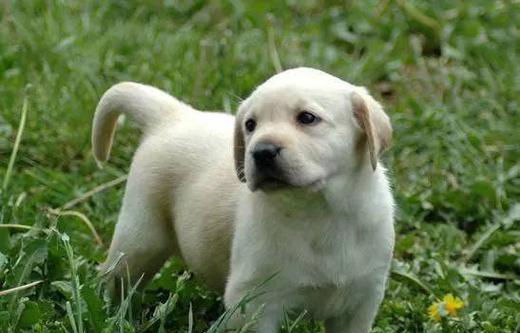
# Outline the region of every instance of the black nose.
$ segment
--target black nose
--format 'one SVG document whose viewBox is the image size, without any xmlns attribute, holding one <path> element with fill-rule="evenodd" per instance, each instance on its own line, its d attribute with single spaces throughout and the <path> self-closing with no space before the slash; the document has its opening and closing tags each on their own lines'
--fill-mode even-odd
<svg viewBox="0 0 520 333">
<path fill-rule="evenodd" d="M 260 167 L 270 166 L 274 164 L 274 161 L 276 157 L 280 152 L 282 148 L 274 144 L 268 143 L 258 143 L 255 147 L 252 153 L 254 160 L 256 165 Z"/>
</svg>

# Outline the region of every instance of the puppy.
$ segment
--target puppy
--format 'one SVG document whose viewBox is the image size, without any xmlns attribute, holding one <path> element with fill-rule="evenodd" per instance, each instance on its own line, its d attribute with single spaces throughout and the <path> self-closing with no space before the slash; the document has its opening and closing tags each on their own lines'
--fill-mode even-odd
<svg viewBox="0 0 520 333">
<path fill-rule="evenodd" d="M 383 297 L 393 250 L 394 239 L 393 220 L 394 202 L 384 168 L 377 159 L 390 144 L 392 131 L 389 119 L 379 104 L 363 89 L 316 69 L 296 68 L 277 74 L 258 87 L 240 106 L 236 118 L 222 113 L 198 111 L 157 89 L 135 83 L 121 83 L 109 89 L 101 99 L 94 118 L 92 136 L 94 156 L 101 162 L 108 158 L 119 113 L 131 115 L 142 127 L 144 136 L 132 162 L 122 208 L 104 269 L 109 269 L 123 252 L 123 262 L 111 273 L 116 277 L 126 274 L 127 268 L 133 281 L 143 275 L 145 280 L 151 278 L 170 255 L 180 256 L 191 270 L 211 287 L 224 293 L 226 308 L 232 308 L 254 289 L 259 294 L 245 305 L 245 315 L 235 314 L 228 327 L 236 328 L 255 316 L 255 332 L 277 333 L 284 311 L 308 310 L 315 318 L 325 320 L 326 333 L 368 333 Z"/>
</svg>

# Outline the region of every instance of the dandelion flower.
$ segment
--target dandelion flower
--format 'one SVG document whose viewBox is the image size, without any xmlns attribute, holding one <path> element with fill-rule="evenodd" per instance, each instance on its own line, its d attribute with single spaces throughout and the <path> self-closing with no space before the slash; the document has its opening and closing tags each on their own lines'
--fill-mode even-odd
<svg viewBox="0 0 520 333">
<path fill-rule="evenodd" d="M 463 302 L 459 297 L 455 297 L 451 294 L 446 294 L 441 302 L 437 302 L 433 304 L 428 307 L 428 314 L 430 318 L 436 321 L 440 321 L 442 317 L 446 317 L 449 316 L 453 317 L 457 316 L 457 311 L 465 307 Z"/>
<path fill-rule="evenodd" d="M 456 297 L 455 298 L 452 294 L 448 294 L 444 296 L 443 301 L 445 310 L 452 316 L 456 316 L 457 314 L 457 310 L 461 309 L 465 306 L 463 302 L 460 298 Z"/>
<path fill-rule="evenodd" d="M 431 319 L 438 321 L 442 320 L 439 312 L 439 304 L 437 303 L 433 303 L 435 304 L 430 305 L 428 309 L 428 313 Z"/>
</svg>

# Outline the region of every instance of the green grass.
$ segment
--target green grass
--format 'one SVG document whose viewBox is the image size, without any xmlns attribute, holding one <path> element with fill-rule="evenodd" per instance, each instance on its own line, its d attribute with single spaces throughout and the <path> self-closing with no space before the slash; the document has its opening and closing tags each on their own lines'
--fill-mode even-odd
<svg viewBox="0 0 520 333">
<path fill-rule="evenodd" d="M 121 80 L 134 80 L 158 86 L 201 109 L 236 109 L 238 102 L 278 69 L 302 65 L 320 68 L 354 83 L 365 85 L 384 103 L 395 128 L 394 146 L 384 157 L 391 174 L 399 210 L 396 222 L 397 240 L 392 277 L 373 332 L 520 332 L 520 5 L 518 1 L 348 1 L 240 1 L 111 1 L 5 0 L 0 8 L 0 178 L 3 185 L 0 201 L 0 291 L 41 281 L 35 285 L 0 297 L 0 332 L 186 332 L 193 317 L 193 332 L 203 332 L 224 312 L 221 300 L 198 283 L 179 262 L 171 261 L 145 290 L 117 307 L 104 298 L 96 267 L 105 257 L 121 201 L 123 184 L 112 186 L 67 208 L 69 213 L 53 211 L 96 187 L 124 175 L 137 144 L 137 130 L 129 125 L 119 129 L 111 162 L 99 171 L 90 152 L 90 123 L 96 103 L 109 86 Z M 466 305 L 457 318 L 445 317 L 440 323 L 428 318 L 427 308 L 448 293 L 460 297 Z M 305 319 L 286 332 L 317 332 L 321 326 Z M 98 243 L 87 223 L 91 222 L 103 242 Z M 20 124 L 25 104 L 26 120 L 23 132 Z"/>
</svg>

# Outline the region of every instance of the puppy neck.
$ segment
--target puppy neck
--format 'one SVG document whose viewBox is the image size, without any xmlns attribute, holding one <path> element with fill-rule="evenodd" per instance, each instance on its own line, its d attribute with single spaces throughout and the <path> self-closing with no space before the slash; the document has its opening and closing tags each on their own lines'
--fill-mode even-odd
<svg viewBox="0 0 520 333">
<path fill-rule="evenodd" d="M 390 193 L 389 188 L 390 187 L 386 176 L 386 169 L 380 162 L 374 171 L 368 159 L 365 163 L 360 163 L 330 178 L 327 182 L 323 189 L 324 196 L 332 209 L 341 211 L 354 213 L 367 205 L 375 204 L 379 200 L 387 196 L 386 193 Z"/>
</svg>

